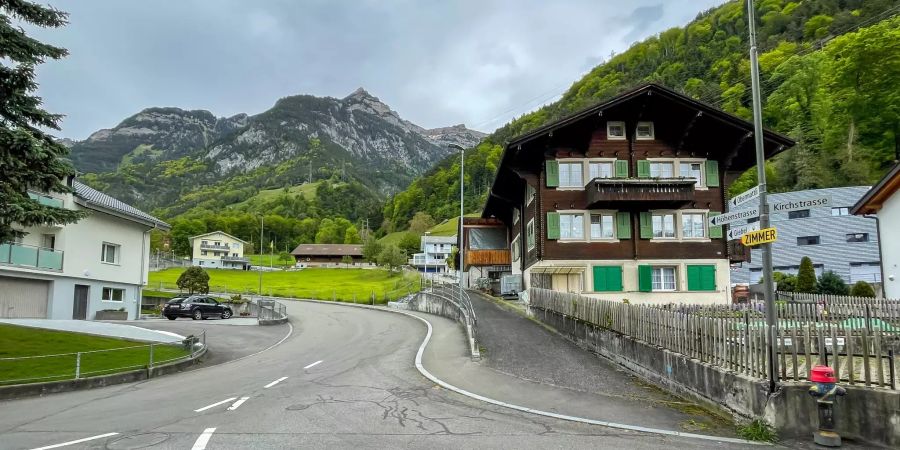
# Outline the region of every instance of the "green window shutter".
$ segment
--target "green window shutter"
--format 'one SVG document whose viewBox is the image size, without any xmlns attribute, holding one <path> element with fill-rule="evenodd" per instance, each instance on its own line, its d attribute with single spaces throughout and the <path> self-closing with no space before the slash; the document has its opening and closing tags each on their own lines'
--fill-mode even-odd
<svg viewBox="0 0 900 450">
<path fill-rule="evenodd" d="M 644 292 L 652 292 L 652 266 L 646 265 L 638 265 L 639 285 L 639 291 Z"/>
<path fill-rule="evenodd" d="M 631 239 L 631 229 L 630 212 L 616 212 L 616 234 L 618 239 Z"/>
<path fill-rule="evenodd" d="M 651 239 L 653 236 L 652 221 L 652 217 L 650 212 L 640 212 L 640 239 Z"/>
<path fill-rule="evenodd" d="M 718 239 L 723 237 L 722 226 L 714 226 L 708 223 L 709 230 L 708 234 L 710 239 Z M 707 217 L 708 218 L 722 214 L 720 212 L 710 211 Z"/>
<path fill-rule="evenodd" d="M 560 227 L 559 214 L 555 212 L 547 212 L 547 239 L 560 239 Z"/>
<path fill-rule="evenodd" d="M 637 163 L 637 174 L 638 178 L 650 178 L 650 162 L 646 160 L 638 160 Z"/>
<path fill-rule="evenodd" d="M 720 186 L 719 175 L 718 161 L 710 160 L 705 161 L 706 182 L 706 186 L 711 187 L 716 187 Z"/>
<path fill-rule="evenodd" d="M 688 291 L 714 291 L 716 288 L 716 282 L 715 277 L 716 273 L 716 269 L 715 265 L 687 265 L 687 271 Z"/>
<path fill-rule="evenodd" d="M 622 270 L 621 266 L 593 266 L 594 292 L 622 292 Z"/>
<path fill-rule="evenodd" d="M 627 160 L 616 160 L 614 165 L 615 169 L 615 178 L 627 178 L 629 169 Z"/>
<path fill-rule="evenodd" d="M 549 160 L 546 163 L 546 187 L 559 187 L 559 165 L 557 161 Z"/>
</svg>

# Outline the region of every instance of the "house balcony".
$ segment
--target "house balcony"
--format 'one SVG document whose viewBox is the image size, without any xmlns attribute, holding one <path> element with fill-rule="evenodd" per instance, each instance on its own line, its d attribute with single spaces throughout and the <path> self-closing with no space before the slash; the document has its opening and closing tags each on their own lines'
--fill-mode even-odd
<svg viewBox="0 0 900 450">
<path fill-rule="evenodd" d="M 249 258 L 245 257 L 226 256 L 222 256 L 221 259 L 222 262 L 239 262 L 248 263 L 250 262 Z"/>
<path fill-rule="evenodd" d="M 695 190 L 695 180 L 691 178 L 596 178 L 587 183 L 586 189 L 588 208 L 627 202 L 640 202 L 652 207 L 678 207 L 693 201 Z"/>
<path fill-rule="evenodd" d="M 62 271 L 64 251 L 28 245 L 13 243 L 0 244 L 0 265 L 6 265 L 33 269 L 55 271 Z"/>
<path fill-rule="evenodd" d="M 446 264 L 446 258 L 442 259 L 430 258 L 423 258 L 415 257 L 408 260 L 408 264 L 414 266 L 442 266 Z"/>
<path fill-rule="evenodd" d="M 30 191 L 28 194 L 30 198 L 37 201 L 42 205 L 59 208 L 63 208 L 64 204 L 63 200 L 53 197 L 46 195 L 35 193 Z"/>
<path fill-rule="evenodd" d="M 511 264 L 511 255 L 509 249 L 501 249 L 497 250 L 465 250 L 465 263 L 466 267 L 474 265 L 477 266 L 486 266 L 509 265 Z"/>
<path fill-rule="evenodd" d="M 202 244 L 201 242 L 200 249 L 203 250 L 216 251 L 229 252 L 231 251 L 230 247 L 222 245 L 206 244 Z"/>
</svg>

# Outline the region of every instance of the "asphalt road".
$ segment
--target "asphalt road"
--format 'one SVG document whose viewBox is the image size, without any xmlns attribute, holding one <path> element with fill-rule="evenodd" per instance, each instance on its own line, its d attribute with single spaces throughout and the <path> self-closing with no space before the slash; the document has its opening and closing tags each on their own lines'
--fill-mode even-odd
<svg viewBox="0 0 900 450">
<path fill-rule="evenodd" d="M 398 314 L 329 304 L 290 302 L 288 308 L 295 331 L 283 343 L 262 353 L 210 367 L 131 384 L 0 403 L 0 449 L 52 448 L 68 443 L 64 448 L 173 448 L 184 449 L 348 447 L 466 448 L 582 448 L 602 446 L 609 448 L 722 448 L 722 443 L 620 430 L 543 417 L 486 404 L 436 386 L 416 371 L 413 361 L 427 329 L 419 320 Z"/>
</svg>

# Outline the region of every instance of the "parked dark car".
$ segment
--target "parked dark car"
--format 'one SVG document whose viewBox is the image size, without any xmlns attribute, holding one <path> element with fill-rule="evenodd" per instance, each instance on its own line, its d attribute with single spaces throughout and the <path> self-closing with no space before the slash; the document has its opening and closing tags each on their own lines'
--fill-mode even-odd
<svg viewBox="0 0 900 450">
<path fill-rule="evenodd" d="M 233 313 L 231 307 L 220 303 L 212 297 L 205 295 L 193 295 L 188 297 L 176 297 L 166 303 L 162 312 L 164 316 L 170 320 L 174 320 L 178 317 L 190 317 L 194 320 L 199 320 L 214 317 L 225 319 L 232 317 Z"/>
</svg>

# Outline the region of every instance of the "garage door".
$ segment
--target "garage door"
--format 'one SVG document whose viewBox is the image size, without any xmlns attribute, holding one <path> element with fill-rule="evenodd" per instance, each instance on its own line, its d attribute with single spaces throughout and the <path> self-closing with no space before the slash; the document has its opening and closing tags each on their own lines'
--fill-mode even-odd
<svg viewBox="0 0 900 450">
<path fill-rule="evenodd" d="M 49 286 L 50 282 L 46 281 L 5 277 L 0 277 L 0 318 L 47 318 Z"/>
</svg>

